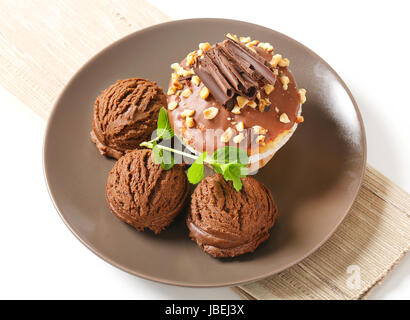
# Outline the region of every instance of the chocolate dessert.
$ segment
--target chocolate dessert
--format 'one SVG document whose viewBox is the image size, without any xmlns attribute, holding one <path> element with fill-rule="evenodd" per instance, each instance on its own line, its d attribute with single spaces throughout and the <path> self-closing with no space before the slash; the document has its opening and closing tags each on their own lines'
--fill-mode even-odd
<svg viewBox="0 0 410 320">
<path fill-rule="evenodd" d="M 118 159 L 127 152 L 139 148 L 140 143 L 150 139 L 152 133 L 156 128 L 159 111 L 161 107 L 167 105 L 166 97 L 160 87 L 154 82 L 139 78 L 130 78 L 132 79 L 119 80 L 114 84 L 100 94 L 95 101 L 92 122 L 91 140 L 95 143 L 101 154 Z"/>
<path fill-rule="evenodd" d="M 270 191 L 261 183 L 251 177 L 242 178 L 243 188 L 239 192 L 234 189 L 231 182 L 227 182 L 220 173 L 212 177 L 208 176 L 197 186 L 192 195 L 189 213 L 186 220 L 190 233 L 190 238 L 196 242 L 202 250 L 214 257 L 234 257 L 248 252 L 252 252 L 264 241 L 269 237 L 269 229 L 272 228 L 278 216 L 278 211 Z"/>
<path fill-rule="evenodd" d="M 250 156 L 251 171 L 265 165 L 279 148 L 290 138 L 299 123 L 303 122 L 301 105 L 306 101 L 306 90 L 298 88 L 289 67 L 290 61 L 279 54 L 274 54 L 274 49 L 271 44 L 253 40 L 249 37 L 238 37 L 229 33 L 224 41 L 211 46 L 208 42 L 199 44 L 199 49 L 188 54 L 182 62 L 171 65 L 173 69 L 168 91 L 168 106 L 170 122 L 176 135 L 193 151 L 199 153 L 205 151 L 209 153 L 225 145 L 231 144 L 247 150 Z"/>
<path fill-rule="evenodd" d="M 135 150 L 126 154 L 118 160 L 109 174 L 106 186 L 106 196 L 107 202 L 113 214 L 123 221 L 131 225 L 138 230 L 143 231 L 147 227 L 157 234 L 166 228 L 181 211 L 183 208 L 189 193 L 189 184 L 185 173 L 182 167 L 177 165 L 168 171 L 164 170 L 158 165 L 153 162 L 151 150 Z"/>
</svg>

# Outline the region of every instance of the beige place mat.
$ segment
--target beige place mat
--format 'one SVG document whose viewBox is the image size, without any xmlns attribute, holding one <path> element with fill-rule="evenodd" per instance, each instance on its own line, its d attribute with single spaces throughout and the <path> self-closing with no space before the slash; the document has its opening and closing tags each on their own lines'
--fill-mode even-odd
<svg viewBox="0 0 410 320">
<path fill-rule="evenodd" d="M 10 91 L 26 105 L 46 120 L 54 101 L 72 75 L 91 57 L 103 48 L 125 35 L 142 28 L 170 20 L 167 16 L 143 0 L 119 0 L 115 1 L 93 0 L 82 1 L 72 0 L 54 1 L 0 1 L 0 84 Z M 386 275 L 409 249 L 410 233 L 409 214 L 410 210 L 409 195 L 375 170 L 368 166 L 366 176 L 358 198 L 346 220 L 332 237 L 315 253 L 297 265 L 279 274 L 264 280 L 234 289 L 247 299 L 354 299 L 363 298 L 376 284 L 381 282 Z"/>
<path fill-rule="evenodd" d="M 313 254 L 298 264 L 279 274 L 257 282 L 239 287 L 236 290 L 247 298 L 260 299 L 360 299 L 365 297 L 375 285 L 381 282 L 387 274 L 404 255 L 408 251 L 410 243 L 410 198 L 408 194 L 399 188 L 376 170 L 368 165 L 364 181 L 357 198 L 349 214 L 333 236 Z"/>
</svg>

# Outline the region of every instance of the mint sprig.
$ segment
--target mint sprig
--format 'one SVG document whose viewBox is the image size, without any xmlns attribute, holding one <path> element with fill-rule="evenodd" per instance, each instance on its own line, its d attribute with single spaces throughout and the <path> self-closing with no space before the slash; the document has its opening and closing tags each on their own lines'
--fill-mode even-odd
<svg viewBox="0 0 410 320">
<path fill-rule="evenodd" d="M 240 191 L 242 187 L 242 183 L 241 178 L 245 177 L 248 173 L 247 166 L 249 159 L 247 152 L 245 150 L 231 146 L 227 146 L 216 150 L 209 158 L 206 152 L 204 152 L 198 156 L 194 155 L 159 144 L 158 143 L 159 140 L 168 140 L 175 136 L 170 124 L 167 111 L 163 106 L 160 111 L 157 126 L 157 137 L 150 141 L 141 143 L 140 146 L 144 146 L 153 150 L 154 158 L 154 162 L 161 165 L 164 170 L 170 170 L 174 165 L 174 158 L 173 154 L 176 153 L 190 158 L 195 160 L 187 171 L 187 176 L 190 183 L 195 184 L 199 183 L 204 177 L 204 165 L 207 164 L 211 166 L 216 173 L 222 174 L 227 181 L 232 181 L 235 190 Z"/>
</svg>

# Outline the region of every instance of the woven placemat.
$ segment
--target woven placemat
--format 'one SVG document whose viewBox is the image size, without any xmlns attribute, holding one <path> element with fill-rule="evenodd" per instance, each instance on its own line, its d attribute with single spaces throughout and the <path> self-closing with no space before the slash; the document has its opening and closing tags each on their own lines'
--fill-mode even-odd
<svg viewBox="0 0 410 320">
<path fill-rule="evenodd" d="M 93 55 L 116 40 L 134 31 L 151 25 L 170 20 L 167 16 L 143 0 L 121 0 L 113 1 L 91 0 L 84 1 L 70 0 L 50 1 L 0 1 L 0 84 L 43 118 L 47 119 L 56 98 L 73 74 Z M 334 235 L 317 251 L 300 263 L 279 274 L 258 282 L 235 288 L 237 292 L 247 299 L 359 299 L 365 297 L 374 286 L 382 281 L 386 275 L 409 249 L 410 241 L 410 226 L 409 222 L 410 202 L 409 195 L 368 165 L 363 185 L 350 213 Z"/>
</svg>

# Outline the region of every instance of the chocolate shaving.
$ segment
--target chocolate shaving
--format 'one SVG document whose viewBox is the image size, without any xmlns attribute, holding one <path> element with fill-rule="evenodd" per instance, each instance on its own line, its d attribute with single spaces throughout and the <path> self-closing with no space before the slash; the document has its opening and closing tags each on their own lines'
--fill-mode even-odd
<svg viewBox="0 0 410 320">
<path fill-rule="evenodd" d="M 248 48 L 244 45 L 238 42 L 234 41 L 228 38 L 224 43 L 226 47 L 231 54 L 235 55 L 241 59 L 241 60 L 246 62 L 245 66 L 249 66 L 247 69 L 249 68 L 267 80 L 270 84 L 274 85 L 276 80 L 276 76 L 271 69 L 269 62 L 259 55 Z M 238 65 L 241 67 L 243 65 Z"/>
<path fill-rule="evenodd" d="M 234 104 L 233 100 L 235 94 L 247 97 L 251 100 L 254 99 L 260 81 L 268 82 L 274 85 L 276 80 L 276 76 L 270 68 L 269 62 L 240 43 L 228 39 L 221 44 L 217 44 L 205 53 L 202 59 L 197 59 L 196 63 L 194 67 L 194 71 L 209 90 L 216 100 L 226 107 L 231 108 Z"/>
<path fill-rule="evenodd" d="M 225 88 L 221 87 L 217 84 L 223 82 L 215 79 L 217 77 L 215 72 L 210 71 L 211 67 L 206 63 L 202 63 L 199 66 L 195 65 L 193 69 L 194 71 L 209 90 L 214 97 L 218 101 L 223 105 L 227 104 L 229 100 L 231 100 L 233 95 L 233 91 L 227 85 Z"/>
</svg>

